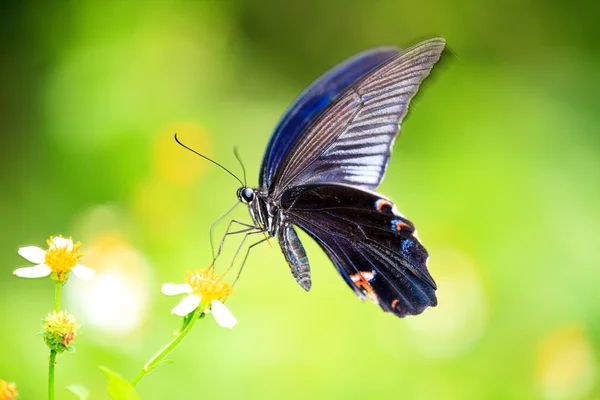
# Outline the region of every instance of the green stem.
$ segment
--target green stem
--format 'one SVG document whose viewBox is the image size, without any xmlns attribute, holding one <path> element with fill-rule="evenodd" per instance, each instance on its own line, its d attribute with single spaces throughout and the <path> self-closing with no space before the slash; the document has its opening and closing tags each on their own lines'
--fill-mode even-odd
<svg viewBox="0 0 600 400">
<path fill-rule="evenodd" d="M 55 373 L 55 369 L 57 353 L 55 350 L 51 350 L 49 360 L 48 390 L 48 396 L 49 400 L 54 400 Z M 62 284 L 61 282 L 56 282 L 55 291 L 55 306 L 54 308 L 57 313 L 60 311 L 60 304 Z"/>
<path fill-rule="evenodd" d="M 61 293 L 62 283 L 60 282 L 56 282 L 55 291 L 55 312 L 59 312 L 60 311 L 60 307 Z"/>
<path fill-rule="evenodd" d="M 203 312 L 196 309 L 191 315 L 191 317 L 186 317 L 182 328 L 177 332 L 172 340 L 159 352 L 149 360 L 131 382 L 131 386 L 133 387 L 148 373 L 153 369 L 158 366 L 161 362 L 183 339 L 190 331 L 197 320 L 203 316 Z"/>
<path fill-rule="evenodd" d="M 50 354 L 49 365 L 49 369 L 48 390 L 48 399 L 50 400 L 54 400 L 54 378 L 56 359 L 57 353 L 55 350 L 51 350 Z"/>
</svg>

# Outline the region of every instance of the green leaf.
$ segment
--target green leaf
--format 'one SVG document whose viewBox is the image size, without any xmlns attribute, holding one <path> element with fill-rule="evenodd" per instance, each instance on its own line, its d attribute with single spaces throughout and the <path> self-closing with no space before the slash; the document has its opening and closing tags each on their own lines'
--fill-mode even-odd
<svg viewBox="0 0 600 400">
<path fill-rule="evenodd" d="M 66 389 L 73 393 L 79 400 L 87 400 L 89 396 L 89 393 L 85 387 L 81 385 L 77 384 L 72 384 L 67 386 L 66 385 Z"/>
<path fill-rule="evenodd" d="M 113 400 L 141 400 L 140 396 L 136 392 L 128 381 L 116 373 L 105 367 L 100 367 L 101 371 L 105 374 L 108 379 L 107 385 L 107 389 L 110 396 Z"/>
</svg>

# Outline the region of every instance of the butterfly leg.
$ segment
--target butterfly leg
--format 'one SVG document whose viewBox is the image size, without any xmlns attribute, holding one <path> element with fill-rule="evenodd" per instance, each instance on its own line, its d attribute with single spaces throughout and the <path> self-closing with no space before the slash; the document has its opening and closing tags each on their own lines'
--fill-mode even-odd
<svg viewBox="0 0 600 400">
<path fill-rule="evenodd" d="M 213 259 L 216 259 L 215 254 L 214 247 L 213 234 L 215 226 L 220 222 L 236 208 L 240 203 L 241 202 L 237 201 L 233 207 L 232 207 L 224 214 L 215 221 L 213 223 L 210 228 L 209 233 L 211 248 Z"/>
<path fill-rule="evenodd" d="M 256 242 L 249 246 L 247 250 L 237 275 L 235 279 L 231 285 L 235 285 L 239 278 L 241 274 L 243 268 L 250 253 L 250 250 L 254 247 L 268 240 L 268 239 L 269 238 L 265 237 Z"/>
<path fill-rule="evenodd" d="M 259 230 L 261 229 L 253 225 L 244 223 L 236 220 L 231 220 L 228 226 L 225 234 L 220 242 L 218 250 L 216 255 L 213 254 L 213 264 L 220 255 L 224 245 L 225 239 L 226 241 L 227 236 L 236 234 L 245 233 L 249 232 L 253 230 Z M 235 231 L 231 231 L 232 226 L 234 223 L 244 227 L 245 228 Z"/>
<path fill-rule="evenodd" d="M 300 240 L 291 223 L 285 221 L 283 228 L 280 233 L 279 238 L 280 246 L 290 268 L 292 274 L 298 284 L 307 291 L 309 291 L 311 286 L 310 265 L 306 253 Z"/>
<path fill-rule="evenodd" d="M 249 232 L 245 233 L 244 237 L 242 240 L 235 253 L 232 261 L 230 265 L 227 270 L 228 271 L 232 268 L 246 240 L 250 235 L 261 234 L 266 234 L 268 230 L 261 229 L 254 227 L 254 229 L 260 229 L 258 230 L 253 232 Z M 267 240 L 267 237 L 265 237 L 262 241 Z M 252 244 L 249 248 L 253 247 L 253 245 Z"/>
</svg>

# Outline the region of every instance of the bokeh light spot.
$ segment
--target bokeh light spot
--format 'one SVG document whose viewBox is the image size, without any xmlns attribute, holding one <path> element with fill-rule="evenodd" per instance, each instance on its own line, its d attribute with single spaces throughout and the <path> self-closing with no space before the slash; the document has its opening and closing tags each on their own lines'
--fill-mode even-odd
<svg viewBox="0 0 600 400">
<path fill-rule="evenodd" d="M 183 185 L 188 184 L 198 177 L 201 172 L 205 171 L 209 164 L 196 155 L 184 149 L 175 142 L 173 134 L 177 133 L 179 140 L 187 146 L 205 155 L 210 156 L 209 136 L 205 130 L 196 124 L 192 123 L 178 123 L 164 129 L 157 137 L 154 143 L 154 164 L 158 175 L 169 182 Z"/>
<path fill-rule="evenodd" d="M 550 399 L 568 399 L 579 398 L 589 392 L 594 384 L 597 368 L 591 345 L 581 327 L 577 325 L 567 325 L 557 329 L 544 338 L 537 351 L 536 376 L 543 398 Z"/>
<path fill-rule="evenodd" d="M 407 323 L 413 333 L 413 338 L 416 346 L 425 354 L 436 357 L 451 357 L 456 356 L 467 350 L 482 334 L 486 324 L 488 305 L 481 280 L 475 264 L 465 253 L 453 248 L 431 250 L 432 259 L 428 262 L 438 286 L 438 306 L 428 309 L 421 315 L 415 318 L 408 318 Z"/>
<path fill-rule="evenodd" d="M 141 254 L 118 236 L 104 236 L 96 239 L 86 247 L 85 263 L 96 270 L 96 277 L 90 281 L 74 281 L 71 287 L 73 293 L 69 297 L 76 300 L 70 305 L 85 322 L 108 335 L 117 336 L 129 334 L 138 328 L 147 312 L 149 299 L 148 286 L 148 270 L 146 262 Z"/>
<path fill-rule="evenodd" d="M 163 180 L 155 179 L 147 179 L 136 186 L 132 194 L 131 205 L 134 212 L 154 233 L 159 233 L 163 236 L 169 234 L 180 234 L 184 228 L 187 216 L 189 217 L 192 204 L 192 198 L 188 192 Z"/>
<path fill-rule="evenodd" d="M 81 260 L 82 264 L 94 269 L 97 273 L 91 281 L 71 280 L 64 290 L 69 291 L 67 307 L 79 317 L 83 325 L 94 326 L 90 330 L 99 334 L 89 336 L 100 341 L 108 341 L 112 338 L 126 336 L 136 331 L 145 319 L 149 306 L 150 269 L 144 256 L 125 239 L 123 222 L 127 215 L 114 205 L 102 205 L 91 208 L 78 219 L 77 226 L 81 233 L 85 256 Z"/>
</svg>

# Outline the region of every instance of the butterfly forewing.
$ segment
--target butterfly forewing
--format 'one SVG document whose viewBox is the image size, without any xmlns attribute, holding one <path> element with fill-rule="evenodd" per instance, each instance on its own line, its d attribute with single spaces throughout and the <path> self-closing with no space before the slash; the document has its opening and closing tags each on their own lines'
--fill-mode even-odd
<svg viewBox="0 0 600 400">
<path fill-rule="evenodd" d="M 333 182 L 349 184 L 368 189 L 375 189 L 382 180 L 389 159 L 392 145 L 398 133 L 400 124 L 408 109 L 408 104 L 417 91 L 420 83 L 427 76 L 443 50 L 445 43 L 444 39 L 430 39 L 406 50 L 379 65 L 350 86 L 325 108 L 320 113 L 298 136 L 283 158 L 273 178 L 269 191 L 274 198 L 279 197 L 284 190 L 297 185 L 320 182 Z"/>
<path fill-rule="evenodd" d="M 267 146 L 261 169 L 259 187 L 270 187 L 272 178 L 284 157 L 293 145 L 300 134 L 313 120 L 315 116 L 343 91 L 368 72 L 385 61 L 398 54 L 399 49 L 391 47 L 382 47 L 363 52 L 339 64 L 320 77 L 308 87 L 288 109 L 276 127 Z"/>
</svg>

